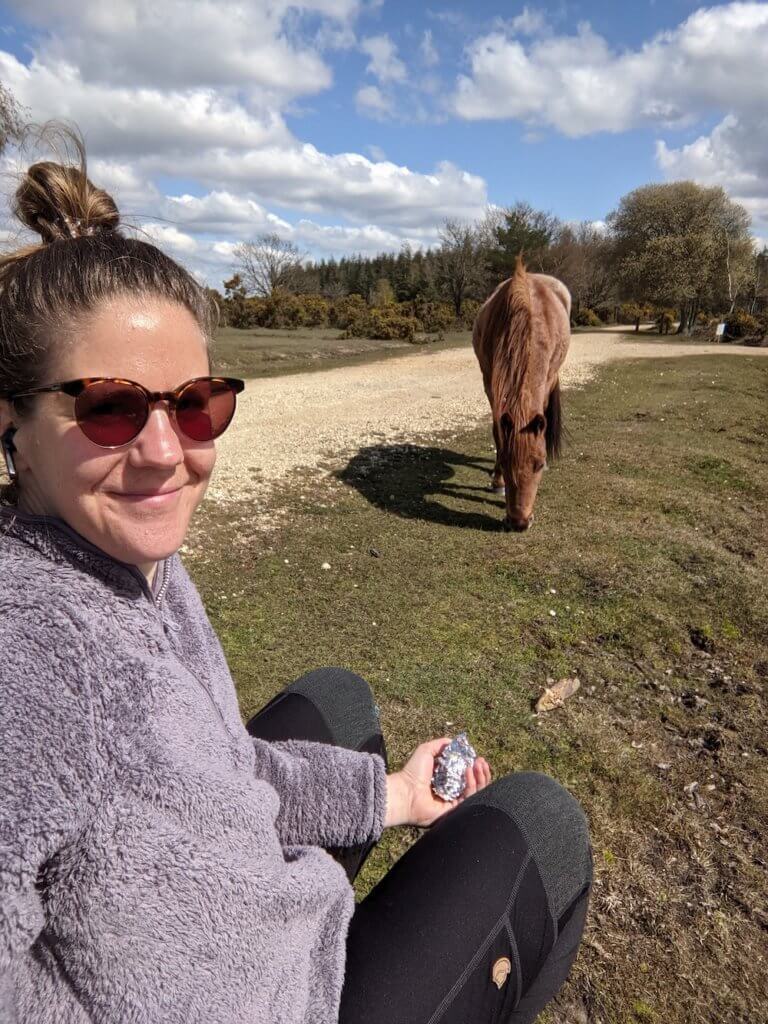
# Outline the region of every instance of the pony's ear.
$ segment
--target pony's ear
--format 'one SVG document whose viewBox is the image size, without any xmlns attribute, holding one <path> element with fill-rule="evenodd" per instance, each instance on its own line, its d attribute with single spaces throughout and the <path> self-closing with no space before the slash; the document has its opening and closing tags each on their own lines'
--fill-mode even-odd
<svg viewBox="0 0 768 1024">
<path fill-rule="evenodd" d="M 508 438 L 512 436 L 514 432 L 514 422 L 511 415 L 507 412 L 504 412 L 499 421 L 501 430 L 504 437 Z"/>
<path fill-rule="evenodd" d="M 525 432 L 530 433 L 537 436 L 545 430 L 546 426 L 546 420 L 543 414 L 536 414 L 530 422 L 529 422 L 524 429 Z"/>
</svg>

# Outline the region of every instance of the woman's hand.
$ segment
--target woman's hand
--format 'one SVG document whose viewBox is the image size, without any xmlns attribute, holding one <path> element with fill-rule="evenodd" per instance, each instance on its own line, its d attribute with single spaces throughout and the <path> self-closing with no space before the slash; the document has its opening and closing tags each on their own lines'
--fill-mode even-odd
<svg viewBox="0 0 768 1024">
<path fill-rule="evenodd" d="M 491 777 L 490 767 L 484 758 L 477 758 L 472 767 L 467 768 L 465 789 L 461 797 L 453 801 L 445 801 L 435 796 L 431 786 L 435 759 L 451 740 L 445 737 L 423 743 L 417 747 L 402 770 L 387 776 L 387 806 L 385 827 L 397 825 L 412 825 L 427 827 L 472 794 L 489 784 Z"/>
</svg>

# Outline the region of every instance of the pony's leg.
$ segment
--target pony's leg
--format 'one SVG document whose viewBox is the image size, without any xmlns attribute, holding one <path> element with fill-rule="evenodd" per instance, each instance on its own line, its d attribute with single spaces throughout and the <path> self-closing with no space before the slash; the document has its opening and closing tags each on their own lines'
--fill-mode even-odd
<svg viewBox="0 0 768 1024">
<path fill-rule="evenodd" d="M 501 465 L 500 452 L 501 454 L 501 440 L 498 425 L 494 422 L 493 427 L 493 431 L 496 450 L 496 460 L 492 475 L 490 487 L 493 492 L 499 494 L 505 494 L 505 488 Z"/>
</svg>

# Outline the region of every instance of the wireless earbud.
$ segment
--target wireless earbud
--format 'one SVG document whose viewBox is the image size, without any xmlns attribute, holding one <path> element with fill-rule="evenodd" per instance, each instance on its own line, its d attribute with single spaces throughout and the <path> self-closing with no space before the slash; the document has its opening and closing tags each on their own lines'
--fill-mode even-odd
<svg viewBox="0 0 768 1024">
<path fill-rule="evenodd" d="M 17 479 L 17 473 L 13 456 L 16 450 L 13 438 L 16 432 L 16 428 L 9 426 L 0 438 L 0 444 L 3 454 L 9 479 L 13 481 Z"/>
</svg>

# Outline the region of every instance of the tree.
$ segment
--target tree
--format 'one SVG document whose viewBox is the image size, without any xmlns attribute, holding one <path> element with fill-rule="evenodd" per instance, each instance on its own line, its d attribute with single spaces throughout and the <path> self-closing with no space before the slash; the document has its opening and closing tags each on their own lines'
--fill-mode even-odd
<svg viewBox="0 0 768 1024">
<path fill-rule="evenodd" d="M 387 277 L 380 277 L 377 281 L 371 293 L 370 298 L 371 305 L 375 307 L 382 307 L 394 305 L 396 301 L 395 293 L 391 284 Z"/>
<path fill-rule="evenodd" d="M 583 222 L 576 225 L 565 224 L 561 226 L 553 242 L 542 255 L 543 270 L 561 280 L 568 288 L 572 295 L 574 313 L 583 306 L 593 310 L 605 305 L 612 297 L 614 286 L 612 267 L 612 245 L 605 232 L 591 222 Z"/>
<path fill-rule="evenodd" d="M 526 202 L 518 201 L 511 207 L 503 211 L 503 222 L 497 224 L 493 230 L 495 237 L 495 245 L 490 254 L 490 263 L 497 276 L 506 277 L 512 274 L 518 255 L 522 254 L 529 270 L 540 272 L 547 272 L 545 265 L 546 253 L 559 235 L 562 225 L 557 217 L 547 212 L 537 210 Z"/>
<path fill-rule="evenodd" d="M 760 307 L 768 300 L 768 247 L 764 247 L 762 251 L 755 254 L 749 279 L 746 288 L 746 292 L 749 303 L 748 312 L 752 315 L 758 312 Z"/>
<path fill-rule="evenodd" d="M 482 288 L 486 277 L 487 256 L 483 238 L 476 227 L 453 220 L 446 220 L 440 232 L 440 246 L 436 255 L 437 284 L 453 305 L 456 317 L 461 317 L 463 301 Z"/>
<path fill-rule="evenodd" d="M 0 151 L 1 153 L 9 142 L 20 141 L 24 134 L 24 127 L 21 108 L 12 93 L 0 82 Z"/>
<path fill-rule="evenodd" d="M 269 297 L 279 290 L 291 290 L 301 268 L 303 255 L 294 243 L 283 239 L 278 234 L 264 234 L 257 237 L 255 241 L 242 243 L 235 247 L 234 254 L 238 264 L 238 271 L 248 292 L 263 297 Z"/>
<path fill-rule="evenodd" d="M 732 201 L 720 187 L 703 187 L 688 181 L 643 186 L 623 197 L 618 207 L 606 218 L 615 248 L 614 255 L 619 286 L 625 297 L 663 307 L 672 306 L 680 310 L 680 333 L 691 333 L 701 306 L 720 293 L 735 295 L 734 289 L 745 279 L 741 269 L 750 242 L 748 233 L 749 217 L 744 209 Z"/>
</svg>

